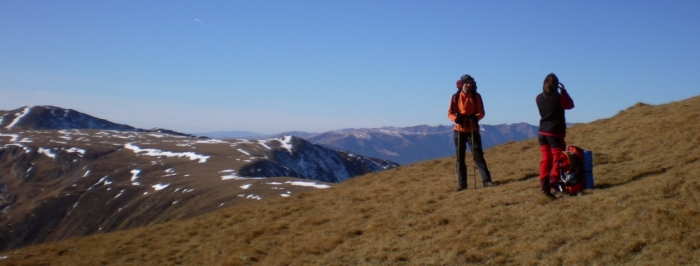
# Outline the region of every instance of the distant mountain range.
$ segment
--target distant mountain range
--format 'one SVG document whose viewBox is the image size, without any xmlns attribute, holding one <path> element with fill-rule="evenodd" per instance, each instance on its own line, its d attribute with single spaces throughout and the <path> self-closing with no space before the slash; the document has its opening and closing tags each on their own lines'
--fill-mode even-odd
<svg viewBox="0 0 700 266">
<path fill-rule="evenodd" d="M 93 117 L 73 110 L 50 106 L 31 106 L 8 111 L 0 111 L 0 251 L 43 242 L 143 226 L 149 224 L 200 215 L 222 206 L 266 198 L 278 198 L 331 185 L 359 175 L 386 170 L 399 165 L 392 162 L 335 150 L 292 136 L 255 140 L 225 140 L 209 139 L 162 129 L 144 130 Z"/>
<path fill-rule="evenodd" d="M 253 135 L 247 137 L 254 138 L 273 138 L 288 135 L 294 135 L 325 146 L 335 149 L 343 150 L 362 155 L 396 162 L 403 165 L 422 161 L 450 156 L 455 154 L 452 125 L 442 125 L 434 126 L 423 125 L 410 127 L 391 127 L 355 129 L 351 128 L 320 133 L 312 133 L 296 131 L 270 135 Z M 526 140 L 537 136 L 538 127 L 525 123 L 515 124 L 481 125 L 482 144 L 486 148 L 508 142 Z M 218 135 L 202 133 L 207 136 L 222 138 L 236 138 L 231 135 L 225 134 Z"/>
<path fill-rule="evenodd" d="M 306 138 L 312 142 L 322 144 L 330 147 L 368 156 L 397 162 L 401 164 L 408 164 L 421 161 L 446 157 L 455 154 L 452 126 L 424 126 L 419 126 L 398 128 L 392 127 L 369 129 L 360 129 L 341 132 L 329 132 Z M 537 133 L 537 127 L 524 123 L 508 125 L 481 125 L 482 145 L 486 148 L 510 141 L 519 141 L 534 137 Z"/>
</svg>

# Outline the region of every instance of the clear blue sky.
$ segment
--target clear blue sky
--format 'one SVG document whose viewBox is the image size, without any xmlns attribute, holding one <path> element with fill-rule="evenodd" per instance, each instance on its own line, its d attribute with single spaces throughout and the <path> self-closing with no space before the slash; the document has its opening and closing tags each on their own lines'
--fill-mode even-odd
<svg viewBox="0 0 700 266">
<path fill-rule="evenodd" d="M 357 1 L 20 1 L 0 0 L 0 110 L 11 110 L 27 105 L 51 105 L 78 110 L 98 117 L 143 128 L 161 127 L 188 133 L 228 130 L 244 130 L 270 134 L 293 130 L 317 132 L 346 128 L 451 124 L 445 114 L 455 81 L 466 72 L 475 78 L 487 109 L 483 124 L 528 122 L 536 125 L 539 118 L 534 101 L 548 72 L 556 73 L 572 95 L 577 107 L 567 113 L 568 122 L 589 122 L 614 115 L 637 102 L 660 104 L 700 95 L 700 1 Z"/>
</svg>

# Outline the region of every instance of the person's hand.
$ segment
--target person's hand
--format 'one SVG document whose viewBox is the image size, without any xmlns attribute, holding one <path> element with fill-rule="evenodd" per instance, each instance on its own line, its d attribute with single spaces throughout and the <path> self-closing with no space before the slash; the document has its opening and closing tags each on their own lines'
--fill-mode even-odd
<svg viewBox="0 0 700 266">
<path fill-rule="evenodd" d="M 456 114 L 455 123 L 458 124 L 462 124 L 464 122 L 465 116 L 464 116 L 460 114 Z"/>
<path fill-rule="evenodd" d="M 477 118 L 476 114 L 472 114 L 467 116 L 468 121 L 478 121 L 478 116 Z"/>
<path fill-rule="evenodd" d="M 558 89 L 563 90 L 565 90 L 565 88 L 564 84 L 560 83 L 558 85 Z"/>
</svg>

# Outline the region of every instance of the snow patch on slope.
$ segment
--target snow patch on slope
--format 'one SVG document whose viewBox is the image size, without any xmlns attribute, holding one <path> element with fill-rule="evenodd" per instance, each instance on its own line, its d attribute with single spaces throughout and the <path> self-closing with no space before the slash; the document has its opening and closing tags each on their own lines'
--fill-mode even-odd
<svg viewBox="0 0 700 266">
<path fill-rule="evenodd" d="M 292 137 L 293 136 L 285 136 L 281 138 L 280 139 L 280 140 L 282 147 L 287 149 L 288 150 L 291 155 L 292 153 L 293 144 L 291 143 Z"/>
<path fill-rule="evenodd" d="M 131 172 L 133 175 L 131 179 L 132 183 L 132 185 L 140 185 L 140 183 L 136 181 L 138 179 L 138 175 L 141 171 L 137 169 L 133 169 L 135 170 L 131 170 Z"/>
<path fill-rule="evenodd" d="M 168 187 L 170 185 L 168 184 L 163 184 L 159 183 L 151 186 L 156 190 L 156 191 L 161 190 Z"/>
<path fill-rule="evenodd" d="M 319 184 L 315 182 L 296 181 L 287 181 L 285 183 L 297 186 L 306 186 L 318 188 L 322 189 L 329 188 L 331 187 L 328 185 L 323 184 Z"/>
<path fill-rule="evenodd" d="M 23 111 L 21 113 L 17 114 L 16 113 L 16 118 L 14 119 L 12 123 L 11 123 L 5 128 L 10 129 L 13 127 L 18 123 L 19 123 L 22 118 L 28 114 L 31 108 L 32 107 L 25 107 Z"/>
<path fill-rule="evenodd" d="M 52 152 L 52 150 L 50 149 L 40 148 L 39 147 L 38 152 L 43 154 L 53 159 L 56 159 L 56 154 Z"/>
<path fill-rule="evenodd" d="M 142 149 L 130 143 L 125 144 L 125 148 L 133 151 L 137 154 L 144 153 L 141 155 L 160 157 L 158 156 L 173 157 L 187 157 L 191 160 L 199 160 L 199 163 L 205 163 L 211 156 L 200 155 L 192 152 L 176 152 L 164 151 L 156 149 Z"/>
</svg>

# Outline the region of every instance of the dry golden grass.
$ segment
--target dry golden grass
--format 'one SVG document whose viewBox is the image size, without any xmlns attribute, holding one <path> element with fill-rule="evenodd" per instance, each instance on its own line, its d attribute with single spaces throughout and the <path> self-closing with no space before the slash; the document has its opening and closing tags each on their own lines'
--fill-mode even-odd
<svg viewBox="0 0 700 266">
<path fill-rule="evenodd" d="M 539 155 L 536 140 L 505 144 L 487 150 L 485 155 L 498 187 L 474 190 L 471 175 L 469 191 L 455 192 L 454 157 L 422 162 L 382 172 L 354 178 L 331 188 L 284 198 L 237 205 L 209 214 L 183 221 L 174 221 L 147 227 L 34 246 L 6 252 L 0 263 L 4 265 L 356 265 L 467 265 L 473 264 L 516 265 L 661 265 L 694 264 L 700 262 L 700 136 L 700 96 L 686 100 L 658 106 L 638 104 L 613 117 L 570 128 L 567 143 L 594 151 L 596 189 L 579 196 L 566 196 L 550 201 L 538 192 L 537 174 Z"/>
</svg>

